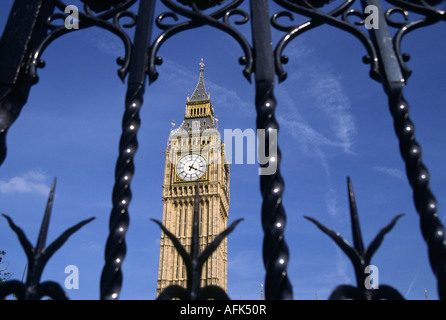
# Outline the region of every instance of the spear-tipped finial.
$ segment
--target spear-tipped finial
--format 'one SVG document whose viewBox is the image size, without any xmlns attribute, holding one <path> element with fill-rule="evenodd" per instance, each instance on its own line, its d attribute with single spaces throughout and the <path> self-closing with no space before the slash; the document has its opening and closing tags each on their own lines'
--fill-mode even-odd
<svg viewBox="0 0 446 320">
<path fill-rule="evenodd" d="M 52 187 L 51 187 L 46 207 L 39 234 L 36 246 L 37 251 L 41 251 L 45 248 L 46 240 L 48 232 L 49 224 L 50 219 L 53 205 L 53 201 L 57 179 L 56 176 L 53 180 Z"/>
<path fill-rule="evenodd" d="M 366 288 L 365 284 L 364 271 L 366 267 L 370 265 L 372 257 L 381 244 L 386 234 L 393 228 L 397 221 L 404 214 L 400 214 L 393 218 L 389 224 L 380 230 L 369 246 L 365 249 L 363 245 L 362 234 L 359 225 L 359 221 L 355 198 L 353 191 L 351 180 L 347 177 L 348 190 L 353 239 L 353 247 L 336 232 L 326 227 L 315 219 L 305 216 L 305 218 L 312 222 L 322 231 L 335 241 L 336 243 L 349 258 L 354 266 L 357 283 L 357 287 L 346 285 L 340 285 L 331 294 L 330 299 L 342 299 L 346 298 L 359 299 L 404 299 L 400 293 L 395 289 L 386 285 L 380 286 L 380 289 L 376 291 Z"/>
<path fill-rule="evenodd" d="M 69 237 L 83 226 L 94 219 L 94 217 L 84 220 L 63 232 L 61 235 L 48 246 L 46 246 L 46 239 L 48 234 L 49 224 L 52 208 L 55 191 L 56 181 L 55 177 L 52 186 L 49 195 L 36 246 L 34 248 L 21 228 L 17 226 L 9 216 L 2 214 L 8 222 L 10 227 L 16 234 L 26 254 L 28 262 L 28 270 L 26 282 L 24 283 L 14 280 L 6 282 L 0 289 L 0 300 L 12 293 L 16 294 L 19 299 L 31 300 L 38 299 L 46 295 L 53 299 L 66 299 L 68 298 L 62 288 L 56 282 L 48 281 L 40 284 L 40 281 L 45 265 L 54 253 L 66 242 Z"/>
</svg>

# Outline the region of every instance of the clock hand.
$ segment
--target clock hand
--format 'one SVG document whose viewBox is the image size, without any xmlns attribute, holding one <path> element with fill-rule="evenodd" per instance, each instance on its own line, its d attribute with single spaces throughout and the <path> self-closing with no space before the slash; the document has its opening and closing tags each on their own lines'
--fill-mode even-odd
<svg viewBox="0 0 446 320">
<path fill-rule="evenodd" d="M 198 159 L 198 157 L 196 157 L 193 162 L 189 167 L 189 169 L 193 169 L 192 168 L 196 170 L 197 171 L 199 170 L 195 168 L 194 165 L 197 161 Z"/>
</svg>

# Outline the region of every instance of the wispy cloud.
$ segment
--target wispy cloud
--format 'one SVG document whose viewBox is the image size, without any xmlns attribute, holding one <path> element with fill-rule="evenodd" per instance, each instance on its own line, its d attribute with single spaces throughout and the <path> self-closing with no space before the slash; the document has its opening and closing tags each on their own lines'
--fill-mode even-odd
<svg viewBox="0 0 446 320">
<path fill-rule="evenodd" d="M 299 112 L 296 102 L 292 97 L 288 90 L 280 91 L 281 99 L 285 98 L 285 106 L 292 112 L 287 112 L 287 117 L 281 117 L 279 121 L 284 122 L 284 127 L 297 139 L 302 143 L 306 152 L 311 152 L 310 146 L 314 146 L 313 150 L 327 146 L 339 149 L 346 153 L 353 153 L 352 149 L 356 132 L 356 127 L 354 118 L 350 111 L 350 103 L 348 98 L 344 93 L 340 81 L 333 76 L 326 75 L 324 79 L 313 79 L 314 85 L 311 89 L 310 93 L 302 93 L 306 98 L 315 101 L 314 106 L 314 112 L 320 112 L 320 117 L 324 122 L 321 127 L 314 125 Z M 328 128 L 330 134 L 324 134 L 325 128 Z"/>
<path fill-rule="evenodd" d="M 294 46 L 292 42 L 286 52 L 291 58 L 289 63 L 285 67 L 290 70 L 289 79 L 282 84 L 277 86 L 277 95 L 280 99 L 279 104 L 278 119 L 284 134 L 290 136 L 295 146 L 299 147 L 299 152 L 313 158 L 324 170 L 326 177 L 326 190 L 323 200 L 328 214 L 334 224 L 333 228 L 338 227 L 341 222 L 345 224 L 346 205 L 344 197 L 344 193 L 340 193 L 330 182 L 331 170 L 330 165 L 333 155 L 349 156 L 355 154 L 355 141 L 358 133 L 356 121 L 354 117 L 350 100 L 339 76 L 329 62 L 318 59 L 311 48 L 302 41 Z M 350 280 L 344 272 L 346 259 L 338 256 L 334 273 L 345 281 Z"/>
<path fill-rule="evenodd" d="M 353 149 L 355 137 L 357 133 L 355 120 L 351 111 L 351 104 L 339 78 L 325 62 L 308 63 L 308 59 L 316 59 L 309 57 L 310 50 L 298 50 L 294 52 L 292 48 L 293 63 L 286 67 L 293 71 L 290 81 L 294 82 L 292 87 L 288 85 L 281 85 L 277 87 L 277 92 L 280 97 L 280 106 L 286 111 L 278 119 L 282 128 L 296 140 L 302 151 L 309 155 L 314 156 L 318 159 L 328 175 L 330 174 L 328 163 L 328 153 L 336 149 L 346 154 L 354 153 Z M 306 47 L 301 42 L 300 47 Z M 299 87 L 294 86 L 299 82 Z M 311 107 L 311 111 L 307 108 Z"/>
<path fill-rule="evenodd" d="M 30 193 L 48 196 L 50 188 L 48 181 L 49 177 L 42 172 L 38 171 L 29 171 L 21 175 L 13 177 L 8 180 L 0 180 L 0 193 Z"/>
<path fill-rule="evenodd" d="M 356 133 L 356 128 L 353 116 L 350 111 L 350 102 L 348 98 L 345 94 L 340 80 L 336 76 L 328 74 L 324 78 L 320 79 L 318 78 L 314 83 L 312 94 L 317 101 L 316 107 L 317 106 L 327 118 L 331 120 L 328 124 L 334 137 L 333 145 L 337 146 L 347 153 L 352 153 L 353 139 Z"/>
<path fill-rule="evenodd" d="M 88 42 L 89 42 L 94 46 L 104 53 L 112 55 L 116 57 L 124 55 L 125 50 L 124 45 L 119 37 L 105 30 L 97 28 L 92 28 L 89 32 L 89 37 L 87 37 Z"/>
<path fill-rule="evenodd" d="M 329 187 L 329 189 L 326 194 L 325 197 L 325 201 L 328 212 L 331 218 L 339 218 L 339 213 L 341 212 L 340 207 L 338 201 L 338 199 L 335 188 Z"/>
<path fill-rule="evenodd" d="M 398 179 L 405 180 L 405 176 L 403 172 L 401 170 L 394 168 L 383 167 L 379 166 L 375 166 L 373 169 L 378 172 L 383 173 L 390 176 Z"/>
<path fill-rule="evenodd" d="M 405 294 L 405 298 L 407 299 L 410 293 L 412 288 L 418 277 L 419 271 L 419 269 L 410 283 L 408 288 Z"/>
</svg>

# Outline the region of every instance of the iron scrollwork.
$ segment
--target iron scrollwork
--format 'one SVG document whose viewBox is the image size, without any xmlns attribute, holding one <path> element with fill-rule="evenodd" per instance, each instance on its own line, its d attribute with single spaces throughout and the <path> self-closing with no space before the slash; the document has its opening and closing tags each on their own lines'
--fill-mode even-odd
<svg viewBox="0 0 446 320">
<path fill-rule="evenodd" d="M 51 30 L 39 45 L 35 49 L 30 62 L 30 74 L 36 84 L 38 80 L 37 71 L 37 67 L 44 67 L 45 64 L 41 57 L 44 51 L 51 42 L 65 34 L 88 28 L 95 26 L 102 28 L 111 32 L 120 38 L 124 46 L 126 56 L 117 58 L 117 63 L 122 67 L 118 69 L 118 76 L 123 81 L 128 73 L 132 46 L 132 42 L 128 35 L 123 29 L 134 27 L 136 23 L 136 16 L 134 12 L 126 10 L 138 0 L 117 0 L 107 3 L 100 2 L 84 1 L 84 12 L 79 11 L 78 29 L 68 28 L 63 24 L 59 25 L 52 22 L 67 19 L 68 15 L 64 10 L 69 6 L 60 0 L 53 0 L 57 8 L 63 12 L 52 14 L 46 22 L 47 29 Z M 132 19 L 121 26 L 120 20 L 124 17 Z M 98 13 L 96 16 L 93 11 Z M 112 9 L 109 8 L 114 5 Z"/>
<path fill-rule="evenodd" d="M 234 0 L 220 8 L 217 8 L 214 12 L 206 14 L 202 10 L 224 3 L 226 1 L 189 1 L 183 0 L 179 2 L 190 7 L 191 10 L 170 0 L 162 0 L 163 4 L 172 11 L 162 13 L 157 17 L 156 22 L 157 27 L 163 30 L 157 37 L 148 52 L 149 58 L 149 66 L 148 73 L 150 83 L 154 82 L 158 76 L 156 65 L 162 65 L 162 57 L 156 56 L 162 44 L 168 39 L 179 32 L 196 28 L 206 25 L 214 27 L 230 35 L 238 42 L 242 49 L 244 54 L 239 60 L 240 64 L 245 65 L 243 72 L 244 76 L 250 81 L 253 60 L 251 47 L 247 41 L 239 31 L 230 24 L 230 17 L 236 15 L 240 16 L 243 18 L 234 22 L 239 25 L 248 22 L 248 14 L 237 7 L 244 1 L 242 0 Z M 190 19 L 185 21 L 176 23 L 166 23 L 165 19 L 170 18 L 177 22 L 179 19 L 179 15 Z"/>
<path fill-rule="evenodd" d="M 87 5 L 94 11 L 98 13 L 101 12 L 108 10 L 112 7 L 116 7 L 126 2 L 128 0 L 80 0 Z"/>
<path fill-rule="evenodd" d="M 371 40 L 367 36 L 357 25 L 363 24 L 363 20 L 353 23 L 349 19 L 350 16 L 358 16 L 363 19 L 363 13 L 356 10 L 350 9 L 356 0 L 347 0 L 343 1 L 336 7 L 328 12 L 324 12 L 322 9 L 326 4 L 333 1 L 315 0 L 273 0 L 277 3 L 290 11 L 282 11 L 274 14 L 271 19 L 272 24 L 276 29 L 287 32 L 279 41 L 275 49 L 275 56 L 276 72 L 280 82 L 286 80 L 287 74 L 282 65 L 288 62 L 288 57 L 282 53 L 289 42 L 299 35 L 305 32 L 324 24 L 328 24 L 341 29 L 350 33 L 359 39 L 366 48 L 367 54 L 362 60 L 371 65 L 370 76 L 374 79 L 379 80 L 379 66 L 376 51 Z M 311 19 L 298 25 L 287 25 L 280 23 L 279 18 L 286 17 L 292 21 L 294 20 L 292 12 L 300 14 Z"/>
<path fill-rule="evenodd" d="M 430 263 L 437 278 L 440 299 L 446 299 L 446 251 L 445 230 L 437 215 L 438 204 L 429 186 L 429 173 L 421 158 L 421 148 L 414 135 L 415 127 L 408 114 L 409 106 L 403 95 L 403 89 L 412 72 L 406 64 L 410 55 L 401 52 L 401 42 L 405 35 L 416 29 L 446 20 L 446 12 L 435 7 L 443 0 L 386 0 L 395 7 L 383 11 L 380 0 L 360 0 L 363 9 L 370 3 L 380 8 L 380 28 L 364 31 L 365 12 L 353 8 L 356 0 L 341 0 L 337 6 L 330 0 L 273 0 L 285 10 L 276 13 L 269 17 L 268 0 L 250 0 L 250 15 L 239 7 L 244 0 L 161 0 L 170 11 L 159 14 L 154 20 L 154 0 L 140 0 L 138 14 L 128 10 L 138 0 L 83 0 L 83 12 L 79 12 L 79 30 L 95 26 L 108 30 L 120 38 L 125 48 L 124 57 L 117 57 L 118 75 L 123 82 L 128 75 L 128 86 L 112 198 L 113 204 L 105 253 L 105 264 L 101 279 L 101 299 L 118 299 L 122 280 L 121 265 L 126 253 L 125 235 L 129 222 L 128 208 L 132 197 L 130 186 L 134 173 L 134 157 L 138 148 L 137 133 L 140 126 L 139 112 L 142 107 L 146 75 L 151 83 L 157 79 L 158 73 L 155 66 L 162 64 L 162 58 L 157 55 L 160 48 L 167 39 L 183 31 L 209 25 L 225 32 L 237 41 L 244 54 L 238 61 L 244 66 L 243 74 L 249 82 L 255 72 L 257 127 L 266 131 L 265 141 L 270 141 L 269 130 L 279 130 L 279 125 L 274 114 L 277 104 L 274 94 L 275 75 L 283 82 L 287 74 L 283 67 L 289 58 L 283 54 L 288 43 L 297 36 L 316 27 L 327 24 L 348 32 L 360 40 L 368 51 L 362 61 L 370 65 L 370 77 L 382 83 L 389 100 L 389 106 L 409 182 L 412 188 L 415 206 L 420 218 L 422 235 L 428 246 Z M 19 114 L 28 97 L 30 87 L 38 81 L 37 70 L 45 65 L 41 55 L 52 41 L 76 29 L 69 29 L 56 22 L 68 18 L 63 0 L 35 0 L 26 8 L 29 18 L 13 55 L 5 53 L 11 37 L 11 30 L 5 29 L 7 34 L 0 43 L 0 59 L 6 55 L 13 62 L 11 67 L 0 60 L 0 66 L 7 71 L 0 75 L 0 165 L 6 156 L 6 133 Z M 260 186 L 262 198 L 262 225 L 264 233 L 263 258 L 266 271 L 265 282 L 266 299 L 292 299 L 292 289 L 287 272 L 289 253 L 284 237 L 286 216 L 282 201 L 285 184 L 280 172 L 281 152 L 277 145 L 277 153 L 271 161 L 277 161 L 277 171 L 271 175 L 260 175 Z M 8 282 L 0 288 L 0 297 L 15 292 L 20 299 L 37 299 L 45 295 L 59 299 L 67 298 L 61 287 L 52 282 L 39 283 L 41 274 L 46 262 L 71 234 L 93 219 L 85 220 L 68 230 L 46 249 L 45 241 L 55 186 L 53 182 L 36 249 L 32 247 L 23 232 L 8 216 L 4 215 L 12 229 L 16 232 L 28 257 L 30 267 L 26 284 L 15 281 Z M 391 287 L 382 285 L 380 290 L 371 292 L 363 288 L 364 265 L 370 261 L 386 233 L 391 230 L 401 215 L 394 218 L 378 235 L 366 250 L 363 245 L 352 187 L 348 180 L 354 246 L 347 245 L 344 239 L 312 218 L 306 217 L 332 238 L 351 259 L 355 268 L 358 287 L 340 286 L 333 291 L 331 298 L 378 299 L 384 298 L 401 299 L 401 295 Z M 207 258 L 241 220 L 237 220 L 199 255 L 197 243 L 188 254 L 177 239 L 159 221 L 155 221 L 172 241 L 187 265 L 188 288 L 169 287 L 160 295 L 160 299 L 176 297 L 187 299 L 214 298 L 229 298 L 221 288 L 211 286 L 204 288 L 199 287 L 201 268 Z M 233 24 L 240 25 L 251 20 L 253 45 L 229 22 L 234 15 L 240 17 Z M 270 24 L 285 33 L 273 50 L 272 46 Z M 298 25 L 292 25 L 295 13 L 310 19 Z M 198 191 L 197 189 L 193 231 L 197 232 Z M 151 44 L 153 23 L 162 31 Z M 133 43 L 124 29 L 135 27 L 135 37 Z M 411 12 L 422 17 L 409 21 Z M 397 29 L 390 37 L 389 26 Z M 121 18 L 130 18 L 129 22 L 123 24 Z M 18 23 L 11 14 L 11 24 Z M 19 7 L 16 1 L 13 9 L 24 9 Z M 403 21 L 394 18 L 401 14 Z M 352 17 L 360 19 L 352 23 Z"/>
<path fill-rule="evenodd" d="M 105 29 L 116 35 L 122 40 L 125 51 L 125 56 L 116 58 L 119 66 L 118 75 L 123 82 L 128 73 L 131 55 L 132 43 L 129 37 L 123 28 L 131 28 L 136 24 L 135 14 L 127 9 L 138 0 L 122 0 L 108 3 L 116 5 L 113 9 L 105 10 L 112 6 L 107 5 L 103 6 L 96 2 L 90 7 L 91 1 L 84 1 L 84 12 L 78 12 L 78 29 L 65 27 L 64 23 L 69 15 L 65 11 L 68 5 L 61 0 L 51 0 L 41 5 L 35 0 L 26 13 L 21 12 L 22 8 L 18 5 L 12 9 L 34 18 L 29 23 L 28 29 L 24 30 L 23 39 L 13 53 L 15 57 L 19 57 L 21 61 L 14 61 L 14 66 L 8 66 L 10 73 L 15 72 L 14 76 L 6 74 L 6 80 L 0 81 L 7 84 L 0 88 L 0 164 L 4 161 L 7 152 L 6 139 L 7 132 L 18 116 L 27 100 L 31 86 L 38 82 L 37 69 L 46 66 L 42 56 L 46 48 L 56 39 L 71 32 L 95 26 Z M 16 18 L 11 15 L 10 29 L 6 28 L 4 36 L 5 42 L 1 44 L 0 53 L 2 57 L 7 56 L 5 63 L 10 60 L 10 43 L 7 42 L 9 38 L 16 39 L 14 24 L 24 23 L 13 19 L 20 19 L 20 14 Z M 120 20 L 124 17 L 130 18 L 130 22 L 121 25 Z M 62 12 L 54 12 L 55 7 Z M 100 11 L 96 16 L 92 11 Z M 62 21 L 61 25 L 56 21 Z"/>
</svg>

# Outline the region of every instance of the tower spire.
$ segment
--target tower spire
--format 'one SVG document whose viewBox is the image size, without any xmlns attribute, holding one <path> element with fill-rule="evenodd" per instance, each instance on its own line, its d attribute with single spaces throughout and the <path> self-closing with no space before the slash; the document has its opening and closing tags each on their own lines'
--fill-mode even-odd
<svg viewBox="0 0 446 320">
<path fill-rule="evenodd" d="M 190 97 L 187 102 L 190 103 L 202 103 L 209 102 L 210 100 L 209 94 L 207 93 L 204 81 L 204 77 L 203 75 L 204 71 L 204 67 L 205 65 L 202 57 L 201 60 L 199 64 L 200 68 L 200 72 L 199 79 L 197 85 L 195 89 Z"/>
<path fill-rule="evenodd" d="M 215 126 L 214 121 L 214 112 L 213 107 L 210 100 L 210 95 L 206 89 L 203 73 L 204 73 L 204 62 L 202 57 L 199 64 L 200 68 L 200 72 L 198 82 L 191 96 L 188 91 L 185 114 L 185 119 L 196 119 L 200 118 L 204 121 L 206 121 L 205 118 L 209 118 L 210 122 L 204 122 L 202 123 L 205 127 L 209 125 L 213 127 Z"/>
</svg>

